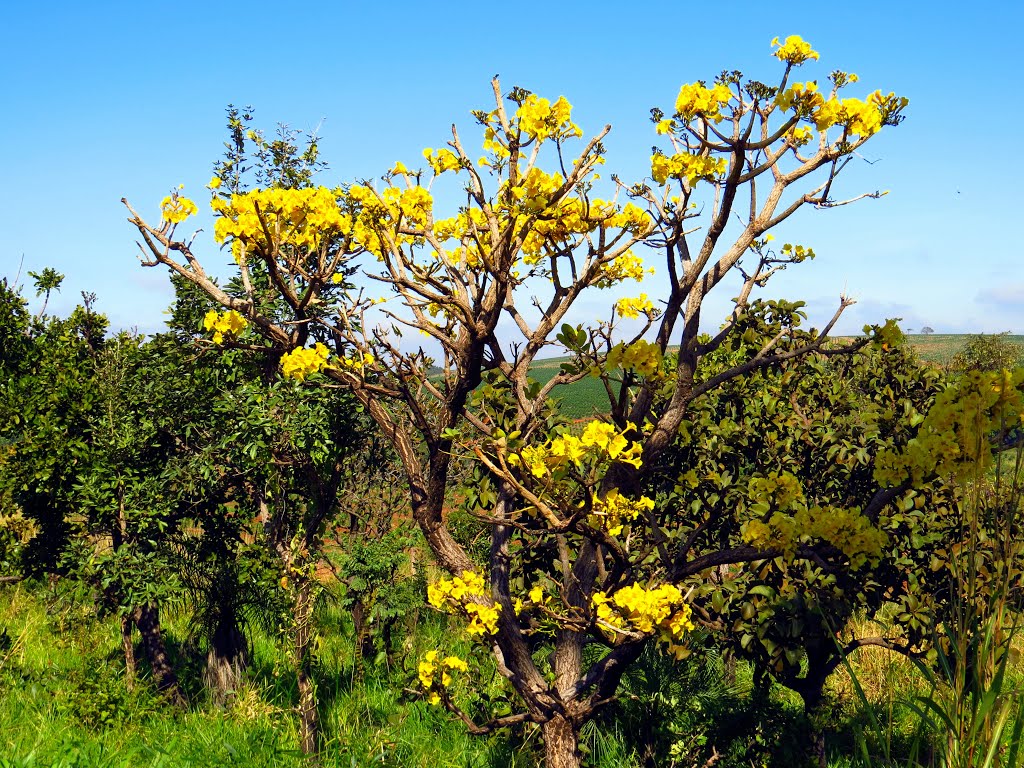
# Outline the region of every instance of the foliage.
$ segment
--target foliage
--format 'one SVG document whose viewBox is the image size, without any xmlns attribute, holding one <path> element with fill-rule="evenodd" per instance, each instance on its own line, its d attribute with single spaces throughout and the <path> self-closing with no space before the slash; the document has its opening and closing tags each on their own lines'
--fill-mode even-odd
<svg viewBox="0 0 1024 768">
<path fill-rule="evenodd" d="M 960 373 L 973 370 L 990 371 L 997 371 L 1014 368 L 1024 364 L 1024 347 L 1009 340 L 1007 333 L 993 335 L 981 334 L 970 337 L 953 357 L 950 363 L 951 370 Z"/>
</svg>

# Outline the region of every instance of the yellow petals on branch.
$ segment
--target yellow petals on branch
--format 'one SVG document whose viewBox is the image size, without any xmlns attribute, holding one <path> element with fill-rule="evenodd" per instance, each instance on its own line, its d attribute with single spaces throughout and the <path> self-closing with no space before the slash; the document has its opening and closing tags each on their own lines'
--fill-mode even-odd
<svg viewBox="0 0 1024 768">
<path fill-rule="evenodd" d="M 510 465 L 523 468 L 539 479 L 563 472 L 571 466 L 581 466 L 585 463 L 599 464 L 614 461 L 628 463 L 638 468 L 641 464 L 642 445 L 628 440 L 626 433 L 635 430 L 630 424 L 621 432 L 612 424 L 598 420 L 593 420 L 587 424 L 580 436 L 569 433 L 561 434 L 543 444 L 525 447 L 517 453 L 510 454 L 508 461 Z"/>
<path fill-rule="evenodd" d="M 455 153 L 448 149 L 443 148 L 436 151 L 430 147 L 423 150 L 423 156 L 431 167 L 435 175 L 439 175 L 448 171 L 454 170 L 457 174 L 461 170 L 462 164 L 459 158 Z"/>
<path fill-rule="evenodd" d="M 799 480 L 789 472 L 772 472 L 765 476 L 757 476 L 751 479 L 748 488 L 749 511 L 758 516 L 742 525 L 741 531 L 744 541 L 753 546 L 766 549 L 780 549 L 789 560 L 794 557 L 799 546 L 821 540 L 840 550 L 849 559 L 851 568 L 858 569 L 868 562 L 877 562 L 889 537 L 856 508 L 848 508 L 812 505 L 808 503 Z"/>
<path fill-rule="evenodd" d="M 562 96 L 553 104 L 548 100 L 531 94 L 525 98 L 515 114 L 519 128 L 528 136 L 541 141 L 551 138 L 562 138 L 568 136 L 582 136 L 582 130 L 571 122 L 571 104 Z"/>
<path fill-rule="evenodd" d="M 327 360 L 329 351 L 323 343 L 317 342 L 313 348 L 297 348 L 283 355 L 281 359 L 281 365 L 282 375 L 286 378 L 292 378 L 302 381 L 310 374 L 321 371 L 328 365 Z"/>
<path fill-rule="evenodd" d="M 609 595 L 601 591 L 595 593 L 591 599 L 599 627 L 614 634 L 618 630 L 646 635 L 655 634 L 668 646 L 668 651 L 678 657 L 684 656 L 688 650 L 680 642 L 688 632 L 696 628 L 691 619 L 692 612 L 679 589 L 672 584 L 663 584 L 657 587 L 648 589 L 638 585 L 627 586 Z"/>
<path fill-rule="evenodd" d="M 612 370 L 620 368 L 634 371 L 640 375 L 649 378 L 659 378 L 662 374 L 662 366 L 664 357 L 660 347 L 654 343 L 640 339 L 628 345 L 621 343 L 616 344 L 609 353 L 605 362 L 605 370 Z M 591 372 L 595 377 L 601 373 L 601 368 L 595 368 Z"/>
<path fill-rule="evenodd" d="M 970 371 L 964 374 L 938 396 L 921 424 L 917 434 L 902 450 L 881 452 L 876 460 L 874 478 L 881 486 L 897 486 L 909 480 L 915 487 L 931 477 L 953 475 L 960 479 L 967 479 L 986 469 L 992 460 L 993 450 L 992 439 L 1010 430 L 1024 426 L 1024 368 L 1013 371 Z"/>
<path fill-rule="evenodd" d="M 469 619 L 466 632 L 472 636 L 484 636 L 496 634 L 501 605 L 492 604 L 486 593 L 485 582 L 481 576 L 471 571 L 465 571 L 459 576 L 451 579 L 443 578 L 428 586 L 428 601 L 433 607 L 451 614 L 460 614 Z"/>
<path fill-rule="evenodd" d="M 616 536 L 621 533 L 626 523 L 630 522 L 638 518 L 642 513 L 653 509 L 655 505 L 653 500 L 645 496 L 634 499 L 627 498 L 620 493 L 618 489 L 612 489 L 603 498 L 594 497 L 593 512 L 588 522 L 596 527 L 603 528 L 612 536 Z"/>
<path fill-rule="evenodd" d="M 634 298 L 625 298 L 618 300 L 615 304 L 615 311 L 620 317 L 632 319 L 638 318 L 641 313 L 647 315 L 652 314 L 654 309 L 653 304 L 646 294 L 642 294 L 638 297 Z"/>
<path fill-rule="evenodd" d="M 244 331 L 248 324 L 247 320 L 235 310 L 229 310 L 219 314 L 216 310 L 211 309 L 204 315 L 203 327 L 207 332 L 213 331 L 213 342 L 219 344 L 223 342 L 225 335 L 236 337 Z"/>
<path fill-rule="evenodd" d="M 618 256 L 611 262 L 602 266 L 599 276 L 595 284 L 600 288 L 605 288 L 627 279 L 632 279 L 639 282 L 643 280 L 645 273 L 642 259 L 631 251 L 627 251 Z"/>
<path fill-rule="evenodd" d="M 786 37 L 785 43 L 780 43 L 778 37 L 773 39 L 771 45 L 779 50 L 773 51 L 772 55 L 782 61 L 795 65 L 799 65 L 811 59 L 816 60 L 820 58 L 819 53 L 813 50 L 810 44 L 797 35 Z"/>
<path fill-rule="evenodd" d="M 450 655 L 440 660 L 438 650 L 429 650 L 418 664 L 418 678 L 423 689 L 429 693 L 427 701 L 433 705 L 439 704 L 441 699 L 437 689 L 449 687 L 453 681 L 451 671 L 468 672 L 468 663 L 459 657 Z"/>
<path fill-rule="evenodd" d="M 669 118 L 665 118 L 657 122 L 655 128 L 656 134 L 663 135 L 674 133 L 676 126 L 675 120 Z"/>
<path fill-rule="evenodd" d="M 714 158 L 703 155 L 694 155 L 687 153 L 676 154 L 671 157 L 658 153 L 651 156 L 652 177 L 658 184 L 664 184 L 669 178 L 684 179 L 691 188 L 700 180 L 709 180 L 725 172 L 728 164 L 726 158 Z"/>
<path fill-rule="evenodd" d="M 161 202 L 161 218 L 171 224 L 178 224 L 197 212 L 197 205 L 191 200 L 181 195 L 176 191 L 170 195 L 165 197 Z"/>
<path fill-rule="evenodd" d="M 217 243 L 236 242 L 250 249 L 270 249 L 287 246 L 311 250 L 316 250 L 327 237 L 348 234 L 352 228 L 352 218 L 340 208 L 336 192 L 324 187 L 307 189 L 258 189 L 247 193 L 232 195 L 229 199 L 215 198 L 210 203 L 217 217 L 213 235 Z M 233 250 L 237 261 L 239 254 Z"/>
<path fill-rule="evenodd" d="M 699 82 L 681 86 L 680 91 L 675 104 L 676 112 L 681 119 L 687 122 L 698 116 L 719 123 L 723 118 L 720 110 L 734 97 L 728 86 L 720 83 L 708 88 Z"/>
</svg>

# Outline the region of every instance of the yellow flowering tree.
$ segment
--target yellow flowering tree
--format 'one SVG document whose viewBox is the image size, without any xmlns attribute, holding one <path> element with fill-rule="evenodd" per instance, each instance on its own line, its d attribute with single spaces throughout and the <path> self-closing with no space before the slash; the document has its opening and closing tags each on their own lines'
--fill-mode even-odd
<svg viewBox="0 0 1024 768">
<path fill-rule="evenodd" d="M 445 678 L 462 667 L 429 657 L 420 669 L 424 690 L 481 733 L 527 721 L 541 726 L 549 768 L 579 766 L 578 729 L 613 697 L 624 669 L 653 641 L 681 656 L 694 621 L 687 582 L 709 568 L 774 556 L 776 545 L 744 546 L 689 561 L 686 549 L 664 529 L 664 500 L 642 493 L 644 479 L 675 438 L 692 402 L 732 378 L 818 350 L 849 299 L 841 299 L 833 321 L 798 345 L 780 345 L 791 326 L 709 378 L 701 378 L 699 362 L 738 332 L 756 291 L 779 269 L 814 256 L 809 248 L 771 245 L 770 230 L 806 205 L 827 208 L 850 202 L 833 196 L 836 177 L 877 130 L 899 123 L 906 101 L 893 95 L 841 98 L 856 76 L 834 71 L 827 87 L 791 81 L 795 68 L 818 58 L 809 45 L 795 36 L 773 46 L 782 71 L 773 85 L 744 80 L 738 71 L 682 87 L 671 115 L 655 110 L 655 129 L 663 144 L 651 159 L 651 177 L 634 184 L 600 178 L 609 126 L 585 139 L 564 96 L 552 101 L 517 87 L 505 95 L 495 79 L 493 108 L 473 113 L 482 133 L 482 155 L 454 127 L 446 147 L 425 149 L 421 164 L 397 161 L 379 180 L 297 190 L 277 183 L 240 195 L 214 189 L 215 239 L 232 252 L 242 290 L 230 296 L 210 278 L 182 230 L 190 205 L 172 195 L 156 225 L 129 207 L 131 222 L 141 232 L 145 264 L 165 264 L 242 318 L 279 354 L 282 375 L 348 387 L 394 446 L 405 470 L 411 509 L 438 563 L 449 575 L 431 589 L 432 604 L 461 618 L 520 699 L 522 711 L 475 723 L 446 692 Z M 477 481 L 465 490 L 470 513 L 490 532 L 489 554 L 475 559 L 444 516 L 459 464 L 466 463 Z M 576 426 L 559 417 L 551 398 L 588 375 L 601 379 L 609 394 L 610 414 Z M 579 323 L 579 297 L 648 280 L 643 251 L 660 255 L 662 288 L 613 301 L 610 316 Z M 698 339 L 704 298 L 734 271 L 743 278 L 731 315 L 715 338 Z M 571 359 L 543 385 L 529 376 L 537 356 L 554 352 Z M 269 313 L 252 276 L 258 271 L 288 312 Z M 592 641 L 606 651 L 584 664 L 583 646 Z M 443 213 L 441 202 L 455 195 L 459 205 Z M 640 321 L 627 334 L 620 318 Z"/>
</svg>

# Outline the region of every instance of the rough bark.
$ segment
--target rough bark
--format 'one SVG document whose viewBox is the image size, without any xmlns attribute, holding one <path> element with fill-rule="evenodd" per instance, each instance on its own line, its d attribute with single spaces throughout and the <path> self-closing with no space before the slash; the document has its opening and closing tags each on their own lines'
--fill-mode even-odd
<svg viewBox="0 0 1024 768">
<path fill-rule="evenodd" d="M 542 731 L 545 753 L 545 768 L 578 768 L 582 765 L 580 753 L 578 747 L 578 731 L 572 720 L 558 713 L 542 725 Z"/>
<path fill-rule="evenodd" d="M 176 706 L 187 707 L 188 701 L 180 686 L 178 679 L 171 663 L 163 640 L 158 609 L 154 604 L 147 604 L 136 609 L 135 620 L 139 630 L 144 650 L 158 690 L 162 693 Z"/>
</svg>

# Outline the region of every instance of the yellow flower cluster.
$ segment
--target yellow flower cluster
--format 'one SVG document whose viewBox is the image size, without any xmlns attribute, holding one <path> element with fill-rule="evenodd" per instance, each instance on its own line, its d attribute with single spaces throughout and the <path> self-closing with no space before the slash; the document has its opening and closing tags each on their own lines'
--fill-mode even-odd
<svg viewBox="0 0 1024 768">
<path fill-rule="evenodd" d="M 816 81 L 795 82 L 787 88 L 776 95 L 775 100 L 776 105 L 785 112 L 795 105 L 801 113 L 806 113 L 821 106 L 824 102 L 824 98 L 818 91 L 818 87 Z"/>
<path fill-rule="evenodd" d="M 826 100 L 813 115 L 818 130 L 824 130 L 836 124 L 845 127 L 850 135 L 871 136 L 882 128 L 882 115 L 877 102 L 873 100 L 874 94 L 865 101 L 854 98 Z M 882 99 L 880 92 L 875 92 Z"/>
<path fill-rule="evenodd" d="M 489 604 L 489 600 L 485 595 L 485 582 L 481 576 L 471 571 L 464 571 L 461 576 L 450 579 L 443 578 L 428 586 L 428 602 L 437 609 L 450 613 L 462 613 L 470 619 L 466 631 L 472 636 L 492 635 L 497 632 L 497 624 L 500 612 L 500 605 Z"/>
<path fill-rule="evenodd" d="M 366 367 L 371 365 L 375 362 L 375 358 L 372 354 L 367 352 L 357 357 L 348 357 L 339 359 L 339 363 L 342 368 L 354 371 L 363 371 Z"/>
<path fill-rule="evenodd" d="M 242 194 L 234 194 L 229 198 L 215 197 L 210 204 L 218 217 L 214 227 L 214 236 L 217 243 L 231 242 L 234 259 L 239 262 L 243 248 L 285 246 L 316 250 L 325 238 L 334 234 L 347 235 L 352 228 L 351 217 L 339 208 L 337 192 L 324 187 L 305 189 L 258 189 Z M 267 232 L 273 242 L 267 243 Z"/>
<path fill-rule="evenodd" d="M 849 560 L 852 568 L 858 569 L 868 562 L 877 562 L 888 540 L 886 534 L 874 525 L 856 507 L 851 509 L 827 506 L 808 505 L 798 479 L 792 473 L 774 473 L 753 478 L 748 488 L 750 510 L 763 516 L 747 522 L 742 526 L 742 536 L 747 543 L 757 547 L 782 549 L 788 558 L 792 558 L 800 544 L 821 540 L 839 549 Z M 775 510 L 768 519 L 763 519 L 770 510 Z"/>
<path fill-rule="evenodd" d="M 281 365 L 282 375 L 287 378 L 292 378 L 302 381 L 309 375 L 322 370 L 328 365 L 327 360 L 329 351 L 323 343 L 317 342 L 313 348 L 297 348 L 283 355 L 281 359 Z"/>
<path fill-rule="evenodd" d="M 727 160 L 723 158 L 712 158 L 708 156 L 685 153 L 676 154 L 670 157 L 656 152 L 651 158 L 652 176 L 658 184 L 664 184 L 669 178 L 684 179 L 691 188 L 700 180 L 712 179 L 717 175 L 724 173 L 727 168 Z"/>
<path fill-rule="evenodd" d="M 729 103 L 732 98 L 732 93 L 727 85 L 720 83 L 710 89 L 698 82 L 681 86 L 675 105 L 676 111 L 680 118 L 688 122 L 698 115 L 718 123 L 722 120 L 721 107 Z"/>
<path fill-rule="evenodd" d="M 197 212 L 197 205 L 190 199 L 180 195 L 177 191 L 171 195 L 167 196 L 161 201 L 161 213 L 162 219 L 172 224 L 178 224 Z"/>
<path fill-rule="evenodd" d="M 435 151 L 433 148 L 427 148 L 423 150 L 423 155 L 436 175 L 438 175 L 453 170 L 458 173 L 462 166 L 459 157 L 449 149 L 443 148 Z"/>
<path fill-rule="evenodd" d="M 214 343 L 221 344 L 226 334 L 236 337 L 244 331 L 248 324 L 247 320 L 235 310 L 229 310 L 219 314 L 216 310 L 211 309 L 204 315 L 203 326 L 204 330 L 214 332 L 213 339 Z"/>
<path fill-rule="evenodd" d="M 837 548 L 849 559 L 851 568 L 858 569 L 868 562 L 877 562 L 888 539 L 885 532 L 876 527 L 856 508 L 849 509 L 837 507 L 801 506 L 791 516 L 781 512 L 775 512 L 767 522 L 760 520 L 749 521 L 742 527 L 742 536 L 747 543 L 757 547 L 781 548 L 788 558 L 793 558 L 798 544 L 821 540 Z"/>
<path fill-rule="evenodd" d="M 516 115 L 520 129 L 529 136 L 542 140 L 554 137 L 559 138 L 570 135 L 582 137 L 582 130 L 571 122 L 571 104 L 562 96 L 553 105 L 546 99 L 530 94 L 516 111 Z"/>
<path fill-rule="evenodd" d="M 889 451 L 881 453 L 876 460 L 874 477 L 881 485 L 895 486 L 909 480 L 915 487 L 931 476 L 953 474 L 963 478 L 987 466 L 992 457 L 991 434 L 1024 425 L 1024 368 L 1011 372 L 1006 370 L 997 372 L 972 371 L 965 374 L 956 382 L 939 395 L 920 427 L 917 435 L 901 452 Z"/>
<path fill-rule="evenodd" d="M 549 174 L 535 166 L 523 177 L 519 179 L 519 183 L 509 188 L 509 193 L 518 203 L 521 210 L 528 213 L 538 213 L 545 210 L 548 206 L 552 196 L 564 185 L 564 179 L 559 173 Z"/>
<path fill-rule="evenodd" d="M 614 346 L 607 357 L 605 366 L 609 371 L 620 367 L 628 370 L 632 370 L 645 377 L 652 378 L 660 376 L 663 360 L 663 355 L 660 347 L 656 344 L 640 339 L 628 345 L 620 343 Z M 594 368 L 591 374 L 596 376 L 600 374 L 600 368 Z"/>
<path fill-rule="evenodd" d="M 786 38 L 784 43 L 780 43 L 778 37 L 773 39 L 771 45 L 778 48 L 772 54 L 780 60 L 795 65 L 799 65 L 810 59 L 818 60 L 820 56 L 818 52 L 814 51 L 809 43 L 805 41 L 799 36 L 793 35 Z"/>
<path fill-rule="evenodd" d="M 607 628 L 650 634 L 656 632 L 661 640 L 667 644 L 669 652 L 680 658 L 687 653 L 686 647 L 680 643 L 686 632 L 694 629 L 690 608 L 679 589 L 670 583 L 650 589 L 637 585 L 627 586 L 615 592 L 610 596 L 601 591 L 595 593 L 592 599 L 598 622 Z"/>
<path fill-rule="evenodd" d="M 794 263 L 800 263 L 805 260 L 812 260 L 816 257 L 814 250 L 799 244 L 794 245 L 786 242 L 781 249 L 781 254 Z"/>
<path fill-rule="evenodd" d="M 807 126 L 797 126 L 788 131 L 786 138 L 792 144 L 798 146 L 803 146 L 810 142 L 813 137 L 813 131 Z"/>
<path fill-rule="evenodd" d="M 664 118 L 657 122 L 655 128 L 656 134 L 663 135 L 674 133 L 676 126 L 675 120 L 668 118 Z"/>
<path fill-rule="evenodd" d="M 622 495 L 618 489 L 612 489 L 602 498 L 594 497 L 593 512 L 589 520 L 591 525 L 604 528 L 609 535 L 616 536 L 621 533 L 626 523 L 634 520 L 642 513 L 654 508 L 654 501 L 646 496 L 641 496 L 637 499 L 630 499 Z"/>
<path fill-rule="evenodd" d="M 646 315 L 652 313 L 654 308 L 653 304 L 646 294 L 642 294 L 636 298 L 625 298 L 618 300 L 615 304 L 615 311 L 620 317 L 632 319 L 636 319 L 642 313 Z"/>
<path fill-rule="evenodd" d="M 359 211 L 351 227 L 353 242 L 380 258 L 386 243 L 381 238 L 381 231 L 388 230 L 390 240 L 399 245 L 411 243 L 415 238 L 408 235 L 398 235 L 394 230 L 400 219 L 423 228 L 430 221 L 433 207 L 433 199 L 426 187 L 416 186 L 402 189 L 392 185 L 383 189 L 379 196 L 372 188 L 364 185 L 353 185 L 349 190 L 349 199 Z"/>
<path fill-rule="evenodd" d="M 423 660 L 418 664 L 418 675 L 421 686 L 429 692 L 428 701 L 433 705 L 439 704 L 441 700 L 437 690 L 438 686 L 445 688 L 449 687 L 452 682 L 451 672 L 455 670 L 463 672 L 468 672 L 468 663 L 459 657 L 451 655 L 440 659 L 438 651 L 432 650 L 426 653 Z M 438 680 L 437 672 L 441 672 Z"/>
<path fill-rule="evenodd" d="M 602 266 L 600 275 L 595 284 L 598 288 L 606 288 L 627 279 L 632 279 L 639 282 L 643 280 L 645 273 L 642 259 L 630 250 L 620 255 L 609 263 Z"/>
<path fill-rule="evenodd" d="M 571 434 L 562 434 L 539 446 L 527 446 L 518 453 L 509 456 L 510 465 L 526 467 L 534 477 L 543 478 L 565 468 L 570 464 L 581 465 L 584 460 L 604 461 L 608 460 L 628 463 L 640 468 L 642 447 L 639 443 L 632 443 L 625 436 L 625 431 L 632 431 L 632 425 L 628 425 L 626 430 L 620 431 L 612 424 L 592 419 L 579 437 Z"/>
<path fill-rule="evenodd" d="M 814 81 L 805 83 L 794 83 L 776 96 L 775 102 L 783 110 L 795 109 L 798 114 L 809 117 L 820 132 L 836 125 L 844 127 L 850 135 L 866 137 L 878 132 L 882 127 L 886 117 L 906 107 L 909 102 L 905 97 L 898 97 L 892 92 L 884 96 L 879 90 L 872 93 L 864 100 L 853 98 L 840 99 L 835 97 L 826 99 L 817 89 L 817 85 Z M 797 143 L 805 143 L 811 139 L 810 128 L 795 129 L 791 134 Z M 852 74 L 846 82 L 856 82 Z"/>
</svg>

